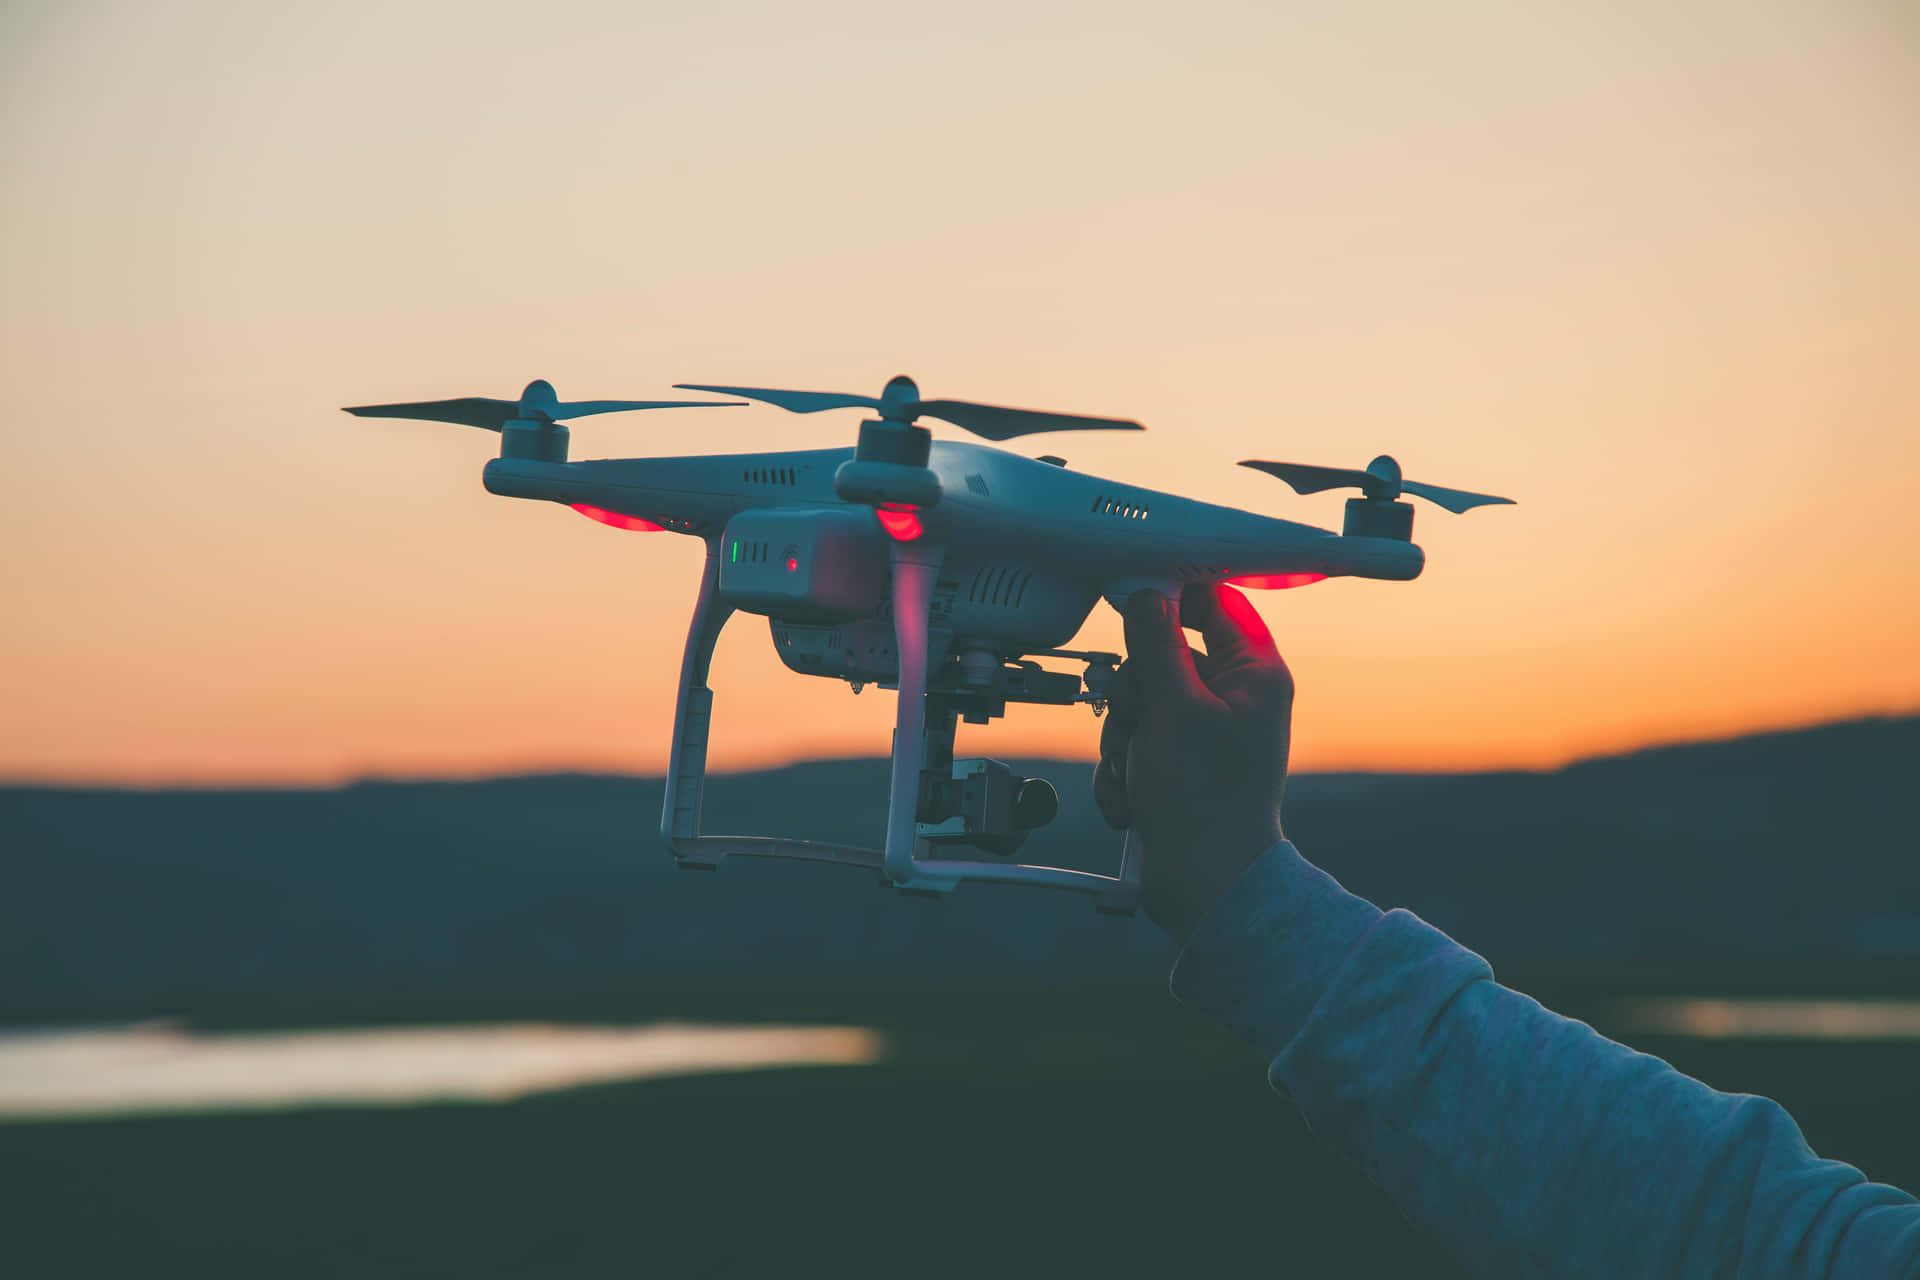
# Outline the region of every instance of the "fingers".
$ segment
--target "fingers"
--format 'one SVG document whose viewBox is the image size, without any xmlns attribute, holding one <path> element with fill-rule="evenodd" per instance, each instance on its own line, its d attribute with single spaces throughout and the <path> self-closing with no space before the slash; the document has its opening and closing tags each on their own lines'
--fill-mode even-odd
<svg viewBox="0 0 1920 1280">
<path fill-rule="evenodd" d="M 1144 590 L 1128 601 L 1127 630 L 1129 658 L 1117 668 L 1107 689 L 1108 709 L 1100 733 L 1100 759 L 1091 782 L 1095 802 L 1104 820 L 1116 830 L 1132 826 L 1131 807 L 1127 792 L 1126 764 L 1133 736 L 1153 701 L 1168 694 L 1200 697 L 1216 703 L 1203 682 L 1216 663 L 1213 658 L 1188 647 L 1183 632 L 1158 593 Z"/>
<path fill-rule="evenodd" d="M 1125 829 L 1132 824 L 1131 809 L 1126 789 L 1128 752 L 1133 736 L 1146 710 L 1130 662 L 1116 669 L 1108 688 L 1108 710 L 1102 722 L 1098 762 L 1093 779 L 1094 799 L 1104 819 L 1115 829 Z M 1207 677 L 1212 661 L 1207 655 L 1190 649 L 1189 656 L 1202 680 Z"/>
<path fill-rule="evenodd" d="M 1149 701 L 1168 698 L 1212 699 L 1196 671 L 1184 634 L 1169 602 L 1155 590 L 1142 588 L 1128 599 L 1124 613 L 1126 649 L 1138 691 Z"/>
<path fill-rule="evenodd" d="M 1212 656 L 1198 649 L 1189 646 L 1189 653 L 1197 673 L 1205 684 L 1219 664 Z"/>
<path fill-rule="evenodd" d="M 1200 631 L 1205 640 L 1208 654 L 1220 665 L 1265 665 L 1279 662 L 1280 656 L 1270 630 L 1245 595 L 1232 587 L 1215 583 L 1189 583 L 1183 591 L 1181 603 L 1182 622 Z"/>
</svg>

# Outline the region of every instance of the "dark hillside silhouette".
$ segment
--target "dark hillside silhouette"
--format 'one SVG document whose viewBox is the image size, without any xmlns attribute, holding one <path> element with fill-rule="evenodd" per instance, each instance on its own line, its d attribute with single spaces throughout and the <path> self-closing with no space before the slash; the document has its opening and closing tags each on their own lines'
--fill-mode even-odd
<svg viewBox="0 0 1920 1280">
<path fill-rule="evenodd" d="M 334 790 L 141 791 L 26 788 L 0 789 L 0 1016 L 13 1021 L 244 1009 L 249 1017 L 300 1016 L 326 1006 L 482 1007 L 496 998 L 538 1004 L 684 989 L 851 988 L 927 980 L 950 986 L 1161 981 L 1173 953 L 1151 924 L 1098 917 L 1079 896 L 970 885 L 944 901 L 903 900 L 850 869 L 742 860 L 709 875 L 677 871 L 656 835 L 660 785 L 652 778 L 549 776 L 460 783 L 367 783 Z M 1897 811 L 1920 761 L 1920 717 L 1863 721 L 1601 759 L 1547 774 L 1297 776 L 1290 785 L 1286 826 L 1309 856 L 1375 902 L 1412 908 L 1489 957 L 1505 978 L 1608 987 L 1890 990 L 1920 981 L 1920 838 Z M 880 834 L 885 764 L 874 760 L 814 763 L 711 780 L 710 826 L 870 842 Z M 1066 796 L 1062 817 L 1023 853 L 1072 865 L 1109 866 L 1118 842 L 1091 813 L 1085 764 L 1027 762 Z"/>
</svg>

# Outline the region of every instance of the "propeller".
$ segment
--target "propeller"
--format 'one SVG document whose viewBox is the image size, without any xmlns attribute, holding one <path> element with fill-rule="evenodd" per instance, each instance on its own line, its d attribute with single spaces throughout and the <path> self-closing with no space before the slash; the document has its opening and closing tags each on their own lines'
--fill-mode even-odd
<svg viewBox="0 0 1920 1280">
<path fill-rule="evenodd" d="M 911 425 L 919 415 L 937 418 L 992 441 L 1002 441 L 1025 435 L 1053 431 L 1102 429 L 1143 430 L 1142 424 L 1135 421 L 1019 409 L 958 400 L 922 400 L 914 380 L 899 375 L 888 382 L 879 397 L 839 393 L 696 384 L 676 384 L 677 388 L 740 396 L 769 403 L 796 413 L 812 413 L 830 409 L 859 407 L 876 410 L 884 421 Z"/>
<path fill-rule="evenodd" d="M 1390 503 L 1404 493 L 1422 497 L 1451 512 L 1458 514 L 1483 505 L 1514 504 L 1512 499 L 1404 480 L 1398 462 L 1388 454 L 1373 459 L 1365 470 L 1359 470 L 1256 460 L 1243 460 L 1238 465 L 1266 472 L 1288 483 L 1297 493 L 1305 495 L 1338 488 L 1360 488 L 1368 499 Z"/>
<path fill-rule="evenodd" d="M 354 416 L 396 418 L 448 422 L 503 432 L 508 422 L 550 423 L 597 414 L 647 409 L 687 407 L 742 407 L 744 402 L 642 401 L 606 400 L 560 402 L 551 383 L 541 379 L 528 383 L 517 401 L 474 397 L 422 402 L 347 407 L 343 410 Z"/>
</svg>

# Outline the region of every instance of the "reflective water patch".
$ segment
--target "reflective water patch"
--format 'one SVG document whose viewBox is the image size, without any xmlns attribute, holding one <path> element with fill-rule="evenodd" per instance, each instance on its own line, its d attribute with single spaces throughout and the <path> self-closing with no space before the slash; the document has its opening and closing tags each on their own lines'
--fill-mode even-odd
<svg viewBox="0 0 1920 1280">
<path fill-rule="evenodd" d="M 1673 997 L 1620 1000 L 1611 1006 L 1611 1020 L 1624 1031 L 1704 1038 L 1788 1038 L 1828 1040 L 1891 1040 L 1920 1039 L 1920 1001 L 1859 999 L 1699 998 Z"/>
<path fill-rule="evenodd" d="M 0 1119 L 75 1117 L 151 1112 L 253 1110 L 338 1105 L 404 1106 L 435 1102 L 499 1102 L 575 1086 L 683 1075 L 788 1067 L 867 1065 L 881 1058 L 885 1042 L 876 1030 L 843 1026 L 725 1026 L 664 1024 L 636 1027 L 527 1024 L 256 1033 L 200 1034 L 170 1024 L 0 1034 Z"/>
</svg>

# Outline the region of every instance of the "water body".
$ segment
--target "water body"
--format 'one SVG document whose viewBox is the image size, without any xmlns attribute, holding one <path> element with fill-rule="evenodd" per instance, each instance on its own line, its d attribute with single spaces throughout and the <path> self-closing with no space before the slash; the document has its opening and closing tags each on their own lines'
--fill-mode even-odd
<svg viewBox="0 0 1920 1280">
<path fill-rule="evenodd" d="M 820 1259 L 839 1275 L 916 1274 L 974 1251 L 978 1264 L 947 1269 L 1120 1276 L 1274 1269 L 1305 1275 L 1461 1275 L 1351 1164 L 1332 1153 L 1270 1088 L 1257 1055 L 1153 988 L 958 992 L 924 989 L 778 1005 L 770 996 L 673 1011 L 682 1021 L 637 1023 L 611 1008 L 559 1027 L 518 1021 L 503 1010 L 491 1024 L 213 1033 L 160 1024 L 0 1036 L 0 1184 L 7 1184 L 0 1269 L 23 1275 L 189 1274 L 197 1276 L 765 1274 Z M 1773 1097 L 1791 1112 L 1815 1150 L 1895 1185 L 1920 1186 L 1919 1037 L 1888 1034 L 1920 1000 L 1642 1000 L 1596 991 L 1583 1002 L 1548 1001 L 1722 1089 Z M 1830 1006 L 1852 1010 L 1852 1032 L 1837 1036 Z M 946 1219 L 920 1212 L 931 1196 L 956 1210 Z"/>
<path fill-rule="evenodd" d="M 187 1112 L 249 1111 L 331 1106 L 406 1106 L 448 1102 L 497 1103 L 574 1087 L 668 1077 L 811 1066 L 869 1066 L 881 1060 L 888 1046 L 881 1031 L 861 1026 L 658 1024 L 642 1026 L 511 1024 L 205 1034 L 163 1021 L 136 1025 L 0 1033 L 0 1121 Z M 1603 1023 L 1617 1034 L 1711 1040 L 1920 1041 L 1920 1000 L 1651 997 L 1618 999 L 1609 1006 Z"/>
<path fill-rule="evenodd" d="M 1920 1040 L 1920 1000 L 1663 997 L 1618 1000 L 1612 1007 L 1609 1022 L 1624 1032 L 1709 1039 L 1746 1038 L 1831 1041 L 1884 1040 Z"/>
<path fill-rule="evenodd" d="M 809 1066 L 862 1066 L 879 1061 L 885 1049 L 880 1033 L 858 1026 L 734 1026 L 663 1024 L 634 1027 L 535 1024 L 204 1034 L 163 1022 L 125 1027 L 0 1033 L 0 1120 L 48 1119 L 172 1112 L 246 1111 L 326 1106 L 406 1106 L 440 1102 L 500 1102 L 577 1086 L 676 1076 Z"/>
</svg>

